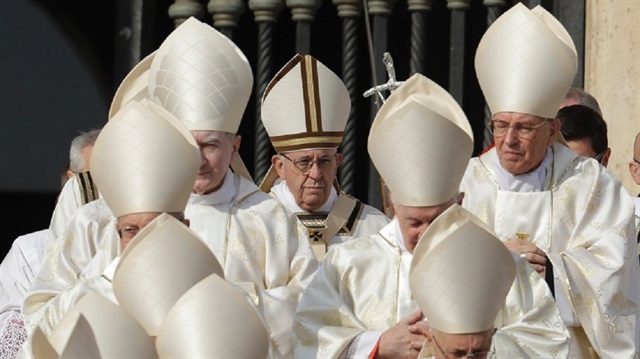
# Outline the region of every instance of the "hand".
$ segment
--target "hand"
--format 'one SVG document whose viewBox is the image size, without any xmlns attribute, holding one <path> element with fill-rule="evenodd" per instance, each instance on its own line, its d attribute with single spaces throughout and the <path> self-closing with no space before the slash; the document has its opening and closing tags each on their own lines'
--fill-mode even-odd
<svg viewBox="0 0 640 359">
<path fill-rule="evenodd" d="M 415 359 L 422 348 L 425 338 L 419 330 L 423 327 L 422 323 L 423 315 L 421 311 L 417 311 L 399 321 L 399 322 L 381 334 L 380 341 L 376 358 L 382 359 L 384 358 Z M 426 322 L 423 323 L 428 326 Z"/>
<path fill-rule="evenodd" d="M 504 243 L 507 248 L 512 251 L 524 258 L 526 258 L 528 262 L 532 264 L 535 270 L 544 277 L 545 276 L 546 262 L 547 260 L 545 252 L 536 246 L 533 242 L 529 240 L 515 239 L 510 239 L 504 242 Z"/>
</svg>

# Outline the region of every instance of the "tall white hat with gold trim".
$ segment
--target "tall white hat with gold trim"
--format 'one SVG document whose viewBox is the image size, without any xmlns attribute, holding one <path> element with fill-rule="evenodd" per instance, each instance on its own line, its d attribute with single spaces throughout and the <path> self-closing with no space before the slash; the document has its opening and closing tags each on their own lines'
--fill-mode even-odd
<svg viewBox="0 0 640 359">
<path fill-rule="evenodd" d="M 267 86 L 263 94 L 261 112 L 261 118 L 273 146 L 277 152 L 283 152 L 321 148 L 336 148 L 340 146 L 351 106 L 350 96 L 344 83 L 336 74 L 315 58 L 309 55 L 301 55 L 297 54 L 277 73 Z"/>
<path fill-rule="evenodd" d="M 433 81 L 420 74 L 415 74 L 407 80 L 394 92 L 390 95 L 377 114 L 370 131 L 368 141 L 368 150 L 372 161 L 388 187 L 395 202 L 408 206 L 433 206 L 446 202 L 455 196 L 473 150 L 473 134 L 466 116 L 453 97 Z"/>
<path fill-rule="evenodd" d="M 350 95 L 344 83 L 336 74 L 315 58 L 309 55 L 302 55 L 296 54 L 274 77 L 267 86 L 262 97 L 261 118 L 265 129 L 276 152 L 287 152 L 291 151 L 339 147 L 343 138 L 344 129 L 348 120 L 351 107 Z M 262 191 L 268 192 L 275 179 L 273 166 L 261 184 Z"/>
<path fill-rule="evenodd" d="M 168 312 L 178 299 L 194 285 L 211 274 L 215 274 L 224 277 L 222 268 L 215 256 L 204 242 L 184 224 L 171 215 L 163 213 L 143 228 L 126 248 L 116 269 L 113 280 L 113 291 L 121 306 L 127 310 L 145 329 L 149 335 L 156 336 Z"/>
<path fill-rule="evenodd" d="M 494 323 L 515 278 L 516 267 L 513 255 L 487 226 L 478 218 L 467 210 L 456 204 L 449 208 L 434 220 L 419 240 L 411 262 L 409 283 L 414 298 L 423 312 L 431 327 L 439 331 L 450 334 L 463 334 L 480 332 L 494 328 Z"/>
<path fill-rule="evenodd" d="M 184 210 L 195 181 L 201 161 L 199 150 L 193 137 L 183 124 L 160 106 L 147 100 L 142 103 L 132 100 L 121 108 L 103 128 L 94 145 L 91 157 L 92 175 L 104 199 L 116 217 L 132 213 L 149 212 L 180 212 Z"/>
<path fill-rule="evenodd" d="M 563 25 L 540 5 L 531 10 L 521 3 L 517 3 L 503 14 L 487 29 L 478 46 L 475 57 L 475 68 L 479 83 L 492 114 L 503 112 L 517 112 L 545 118 L 555 118 L 558 109 L 573 81 L 577 71 L 577 54 L 574 43 Z"/>
</svg>

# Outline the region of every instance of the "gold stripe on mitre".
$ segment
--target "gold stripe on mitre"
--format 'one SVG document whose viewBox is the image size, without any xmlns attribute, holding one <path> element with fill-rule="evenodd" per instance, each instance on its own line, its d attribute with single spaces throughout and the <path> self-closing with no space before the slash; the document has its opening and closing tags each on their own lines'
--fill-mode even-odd
<svg viewBox="0 0 640 359">
<path fill-rule="evenodd" d="M 343 138 L 343 131 L 338 131 L 334 132 L 309 132 L 290 135 L 276 136 L 269 138 L 277 152 L 284 152 L 315 148 L 336 148 L 340 146 Z"/>
<path fill-rule="evenodd" d="M 318 75 L 317 60 L 310 56 L 304 56 L 300 69 L 301 69 L 301 76 L 303 84 L 303 91 L 305 110 L 305 118 L 307 131 L 314 132 L 322 132 L 322 117 Z"/>
</svg>

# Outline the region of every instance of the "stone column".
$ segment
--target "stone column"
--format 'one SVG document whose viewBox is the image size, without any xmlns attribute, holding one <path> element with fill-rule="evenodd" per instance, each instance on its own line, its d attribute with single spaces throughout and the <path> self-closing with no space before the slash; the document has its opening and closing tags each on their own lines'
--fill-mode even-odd
<svg viewBox="0 0 640 359">
<path fill-rule="evenodd" d="M 291 9 L 292 15 L 292 19 L 296 24 L 296 53 L 303 55 L 310 54 L 310 34 L 311 28 L 310 24 L 314 21 L 316 11 L 320 6 L 320 0 L 286 0 L 286 5 Z"/>
<path fill-rule="evenodd" d="M 370 34 L 373 49 L 370 49 L 372 66 L 372 86 L 382 85 L 386 80 L 386 69 L 382 62 L 384 54 L 387 50 L 388 38 L 388 19 L 392 12 L 392 8 L 394 4 L 395 0 L 367 0 L 368 13 L 373 19 L 372 33 Z M 369 159 L 368 197 L 366 203 L 385 212 L 383 194 L 385 193 L 384 184 L 372 162 Z M 382 103 L 377 96 L 372 96 L 370 125 Z"/>
<path fill-rule="evenodd" d="M 505 0 L 484 0 L 483 3 L 487 8 L 487 28 L 489 28 L 498 17 L 502 14 L 505 5 Z M 491 112 L 488 106 L 485 103 L 484 111 L 485 117 L 484 121 L 483 142 L 483 149 L 485 149 L 492 145 L 493 141 L 493 137 L 490 131 L 489 126 L 489 121 L 491 117 Z"/>
<path fill-rule="evenodd" d="M 408 9 L 411 14 L 411 43 L 410 66 L 410 75 L 417 73 L 425 74 L 426 70 L 425 67 L 427 47 L 426 40 L 426 35 L 427 21 L 426 17 L 427 11 L 431 10 L 432 0 L 408 0 Z"/>
<path fill-rule="evenodd" d="M 204 19 L 205 11 L 204 6 L 196 0 L 175 0 L 173 4 L 169 6 L 168 10 L 168 14 L 171 19 L 173 19 L 175 28 L 178 26 L 187 19 L 192 16 L 200 20 Z"/>
<path fill-rule="evenodd" d="M 342 189 L 346 192 L 353 195 L 354 188 L 357 156 L 357 136 L 356 132 L 357 128 L 357 103 L 360 98 L 358 91 L 358 34 L 358 25 L 362 10 L 362 2 L 359 0 L 332 0 L 338 9 L 338 15 L 342 20 L 342 78 L 349 92 L 351 101 L 351 109 L 347 123 L 345 127 L 341 150 L 343 154 L 343 162 L 339 170 L 339 182 Z"/>
<path fill-rule="evenodd" d="M 240 0 L 210 0 L 207 5 L 207 11 L 211 14 L 213 22 L 213 26 L 229 38 L 232 39 L 233 31 L 237 27 L 239 18 L 244 12 L 246 8 L 244 1 Z"/>
<path fill-rule="evenodd" d="M 253 11 L 255 20 L 258 24 L 258 58 L 254 81 L 256 88 L 254 93 L 256 106 L 255 129 L 254 152 L 254 170 L 253 168 L 254 181 L 259 184 L 270 167 L 271 159 L 274 150 L 261 120 L 261 100 L 265 89 L 272 76 L 273 58 L 274 25 L 277 21 L 278 17 L 284 6 L 284 0 L 249 0 L 249 8 Z"/>
<path fill-rule="evenodd" d="M 451 11 L 450 48 L 449 89 L 450 94 L 454 97 L 461 107 L 463 104 L 464 67 L 465 51 L 466 12 L 469 7 L 470 0 L 447 0 L 447 6 Z"/>
</svg>

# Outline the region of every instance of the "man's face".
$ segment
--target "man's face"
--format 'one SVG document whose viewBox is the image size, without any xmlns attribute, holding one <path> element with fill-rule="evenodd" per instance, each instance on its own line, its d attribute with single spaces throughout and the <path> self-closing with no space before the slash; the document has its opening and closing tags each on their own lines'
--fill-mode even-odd
<svg viewBox="0 0 640 359">
<path fill-rule="evenodd" d="M 142 213 L 134 213 L 118 217 L 116 227 L 120 238 L 121 249 L 123 252 L 126 247 L 133 239 L 141 229 L 161 214 L 161 212 L 144 212 Z"/>
<path fill-rule="evenodd" d="M 342 155 L 335 149 L 316 149 L 290 152 L 280 155 L 273 156 L 272 162 L 278 173 L 280 179 L 285 180 L 298 206 L 306 211 L 312 211 L 316 210 L 326 203 L 329 197 L 332 186 L 337 174 L 337 170 L 342 161 Z"/>
<path fill-rule="evenodd" d="M 409 253 L 413 253 L 414 250 L 420 238 L 429 226 L 437 217 L 454 203 L 453 199 L 440 205 L 424 207 L 411 207 L 398 204 L 395 205 L 395 214 L 398 220 L 402 234 L 405 246 Z"/>
<path fill-rule="evenodd" d="M 427 340 L 432 353 L 436 359 L 448 359 L 467 358 L 471 353 L 475 359 L 484 359 L 488 357 L 491 346 L 494 329 L 481 332 L 468 334 L 450 334 L 434 331 L 427 335 Z"/>
<path fill-rule="evenodd" d="M 553 142 L 560 128 L 560 124 L 558 120 L 546 121 L 542 118 L 530 115 L 511 112 L 505 112 L 494 114 L 492 121 L 501 121 L 498 123 L 513 126 L 506 130 L 505 134 L 501 136 L 494 135 L 494 141 L 498 157 L 503 168 L 513 175 L 520 174 L 529 172 L 537 167 L 543 160 L 547 149 Z M 526 128 L 536 127 L 526 133 L 525 135 L 522 130 L 518 136 L 514 128 L 519 126 Z"/>
<path fill-rule="evenodd" d="M 207 194 L 216 191 L 221 187 L 230 164 L 237 154 L 241 140 L 240 136 L 218 131 L 191 131 L 199 147 L 202 159 L 197 178 L 194 185 L 194 191 L 199 194 Z"/>
</svg>

